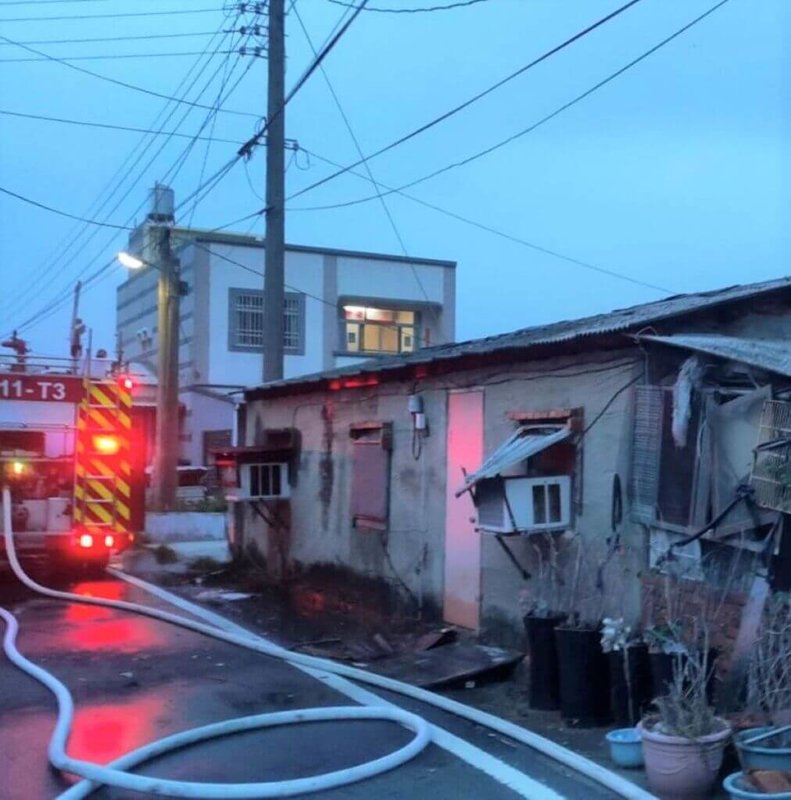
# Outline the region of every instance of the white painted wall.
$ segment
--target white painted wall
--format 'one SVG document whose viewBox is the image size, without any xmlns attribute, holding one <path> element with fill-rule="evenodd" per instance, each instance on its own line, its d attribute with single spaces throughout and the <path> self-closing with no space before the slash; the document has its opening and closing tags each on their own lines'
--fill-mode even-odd
<svg viewBox="0 0 791 800">
<path fill-rule="evenodd" d="M 366 296 L 412 300 L 419 302 L 426 302 L 426 296 L 430 302 L 443 303 L 443 274 L 446 268 L 427 265 L 415 265 L 414 272 L 408 263 L 346 256 L 340 256 L 338 260 L 338 295 Z M 424 295 L 421 284 L 426 294 Z"/>
<path fill-rule="evenodd" d="M 210 310 L 208 323 L 211 331 L 209 350 L 209 383 L 253 385 L 261 381 L 262 358 L 260 353 L 228 351 L 229 321 L 229 289 L 236 288 L 259 290 L 263 288 L 263 250 L 215 243 L 211 248 L 214 252 L 243 264 L 246 269 L 213 255 L 210 261 Z M 284 361 L 284 374 L 286 378 L 322 370 L 322 302 L 306 296 L 306 344 L 304 356 L 286 355 Z M 321 297 L 323 280 L 323 259 L 320 254 L 287 252 L 285 270 L 286 291 L 297 291 Z"/>
</svg>

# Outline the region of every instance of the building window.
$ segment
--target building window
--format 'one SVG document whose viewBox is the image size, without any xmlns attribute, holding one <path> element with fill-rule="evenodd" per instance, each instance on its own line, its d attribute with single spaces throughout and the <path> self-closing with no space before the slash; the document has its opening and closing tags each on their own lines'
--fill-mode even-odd
<svg viewBox="0 0 791 800">
<path fill-rule="evenodd" d="M 394 354 L 413 352 L 417 347 L 416 333 L 418 322 L 418 315 L 415 311 L 377 308 L 352 305 L 344 305 L 342 310 L 345 350 L 349 352 L 374 353 L 390 353 Z"/>
<path fill-rule="evenodd" d="M 251 498 L 262 498 L 285 497 L 289 496 L 287 474 L 288 466 L 284 463 L 256 463 L 241 465 L 241 483 L 244 496 Z"/>
<path fill-rule="evenodd" d="M 263 346 L 264 295 L 262 290 L 229 289 L 229 350 L 262 352 Z M 283 333 L 284 353 L 292 355 L 303 355 L 305 350 L 305 308 L 304 295 L 300 293 L 286 292 L 284 298 Z"/>
<path fill-rule="evenodd" d="M 351 494 L 350 503 L 352 523 L 355 527 L 382 530 L 386 529 L 389 512 L 390 472 L 390 454 L 392 447 L 392 423 L 365 423 L 352 426 L 350 433 L 353 441 Z"/>
</svg>

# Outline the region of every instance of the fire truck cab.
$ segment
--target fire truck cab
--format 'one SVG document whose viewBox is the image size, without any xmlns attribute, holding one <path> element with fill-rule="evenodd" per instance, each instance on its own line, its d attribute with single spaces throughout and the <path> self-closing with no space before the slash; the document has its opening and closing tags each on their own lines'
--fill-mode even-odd
<svg viewBox="0 0 791 800">
<path fill-rule="evenodd" d="M 131 381 L 126 376 L 97 378 L 76 374 L 71 365 L 23 363 L 0 369 L 0 480 L 10 489 L 12 526 L 15 546 L 22 559 L 40 561 L 59 571 L 76 574 L 104 569 L 112 553 L 130 544 L 130 472 Z M 0 536 L 0 569 L 7 565 L 5 543 Z"/>
</svg>

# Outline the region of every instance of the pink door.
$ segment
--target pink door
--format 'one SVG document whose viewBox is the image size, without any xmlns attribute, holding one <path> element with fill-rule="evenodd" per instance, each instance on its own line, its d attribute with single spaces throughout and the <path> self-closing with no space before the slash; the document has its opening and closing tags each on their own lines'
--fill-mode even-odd
<svg viewBox="0 0 791 800">
<path fill-rule="evenodd" d="M 479 467 L 483 456 L 483 391 L 465 391 L 449 394 L 448 401 L 446 508 L 444 597 L 444 618 L 447 622 L 475 630 L 479 628 L 480 580 L 480 535 L 474 528 L 475 511 L 469 492 L 456 499 L 455 492 L 464 482 L 463 469 L 470 473 Z"/>
</svg>

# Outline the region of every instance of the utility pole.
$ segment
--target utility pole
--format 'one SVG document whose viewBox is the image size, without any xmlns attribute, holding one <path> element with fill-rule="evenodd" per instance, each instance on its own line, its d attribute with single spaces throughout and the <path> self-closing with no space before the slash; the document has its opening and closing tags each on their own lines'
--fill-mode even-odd
<svg viewBox="0 0 791 800">
<path fill-rule="evenodd" d="M 263 317 L 263 382 L 279 380 L 283 377 L 284 264 L 285 188 L 284 172 L 285 122 L 284 91 L 285 69 L 284 0 L 268 0 L 268 96 L 267 111 L 265 267 Z"/>
<path fill-rule="evenodd" d="M 157 225 L 149 228 L 155 237 L 156 267 L 159 271 L 158 282 L 158 352 L 157 370 L 158 386 L 152 483 L 153 505 L 156 510 L 171 510 L 176 506 L 177 470 L 180 447 L 179 430 L 179 311 L 181 287 L 179 262 L 172 252 L 170 227 L 166 225 Z"/>
<path fill-rule="evenodd" d="M 78 315 L 79 313 L 79 303 L 82 284 L 78 279 L 74 289 L 73 306 L 69 335 L 70 351 L 70 355 L 72 359 L 72 371 L 76 374 L 79 367 L 79 360 L 83 354 L 82 337 L 86 329 L 85 325 Z"/>
</svg>

